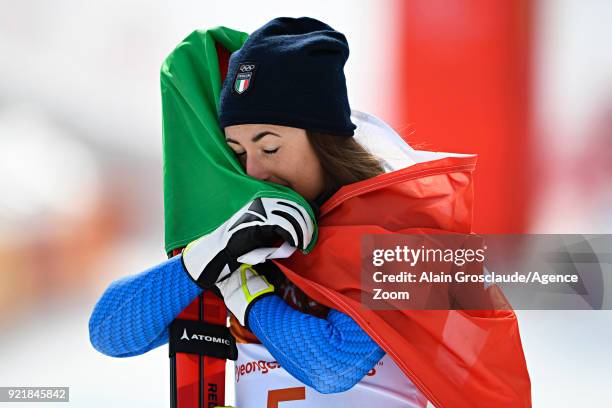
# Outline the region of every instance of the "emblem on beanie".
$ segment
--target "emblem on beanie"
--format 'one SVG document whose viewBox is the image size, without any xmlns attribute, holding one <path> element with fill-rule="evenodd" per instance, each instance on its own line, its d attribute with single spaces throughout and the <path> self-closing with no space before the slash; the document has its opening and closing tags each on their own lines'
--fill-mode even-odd
<svg viewBox="0 0 612 408">
<path fill-rule="evenodd" d="M 239 94 L 243 94 L 248 90 L 252 83 L 254 74 L 256 69 L 256 64 L 252 63 L 241 63 L 238 68 L 235 80 L 233 89 L 235 93 Z"/>
</svg>

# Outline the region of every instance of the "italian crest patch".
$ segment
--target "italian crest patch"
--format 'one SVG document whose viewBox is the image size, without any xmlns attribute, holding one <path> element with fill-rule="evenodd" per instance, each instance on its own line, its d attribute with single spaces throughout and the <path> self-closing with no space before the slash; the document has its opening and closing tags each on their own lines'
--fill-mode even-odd
<svg viewBox="0 0 612 408">
<path fill-rule="evenodd" d="M 256 68 L 256 64 L 252 63 L 241 63 L 238 68 L 233 88 L 234 92 L 238 94 L 244 94 L 251 86 Z"/>
</svg>

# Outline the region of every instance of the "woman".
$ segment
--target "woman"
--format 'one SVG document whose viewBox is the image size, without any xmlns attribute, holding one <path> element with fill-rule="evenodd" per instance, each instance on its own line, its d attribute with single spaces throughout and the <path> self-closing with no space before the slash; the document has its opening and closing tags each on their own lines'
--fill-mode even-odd
<svg viewBox="0 0 612 408">
<path fill-rule="evenodd" d="M 188 245 L 183 254 L 139 274 L 114 282 L 98 302 L 90 320 L 90 337 L 94 347 L 105 354 L 120 357 L 142 354 L 168 341 L 167 325 L 205 288 L 218 291 L 232 315 L 232 332 L 240 340 L 236 374 L 237 407 L 243 408 L 264 406 L 267 390 L 307 386 L 304 406 L 366 406 L 377 404 L 392 407 L 423 407 L 427 401 L 385 353 L 351 317 L 339 311 L 316 304 L 284 277 L 269 259 L 289 256 L 296 248 L 307 249 L 313 237 L 313 225 L 305 208 L 288 200 L 260 198 L 249 203 L 218 228 Z M 310 18 L 278 18 L 253 33 L 241 49 L 232 55 L 220 98 L 219 121 L 228 143 L 249 176 L 293 189 L 316 206 L 322 204 L 341 186 L 374 177 L 384 172 L 381 162 L 352 138 L 356 127 L 351 120 L 343 68 L 348 56 L 348 45 L 344 36 L 325 24 Z"/>
<path fill-rule="evenodd" d="M 222 233 L 210 234 L 189 245 L 183 254 L 143 273 L 112 284 L 100 300 L 91 318 L 90 329 L 92 344 L 101 352 L 115 356 L 128 356 L 140 354 L 167 342 L 167 331 L 149 330 L 153 314 L 164 328 L 204 288 L 216 287 L 241 325 L 250 329 L 280 365 L 296 379 L 322 393 L 337 393 L 350 389 L 367 375 L 383 357 L 384 352 L 349 316 L 335 310 L 329 310 L 311 301 L 284 277 L 269 261 L 247 269 L 246 285 L 253 289 L 253 298 L 248 300 L 242 295 L 240 273 L 246 267 L 237 258 L 282 238 L 294 247 L 307 247 L 312 233 L 312 225 L 294 228 L 285 226 L 280 218 L 277 226 L 271 223 L 241 230 L 229 237 L 218 238 Z M 344 76 L 342 68 L 348 56 L 348 45 L 343 35 L 317 20 L 280 18 L 274 20 L 255 32 L 239 51 L 232 56 L 220 103 L 219 118 L 228 144 L 249 176 L 288 187 L 319 206 L 343 185 L 373 177 L 384 172 L 380 162 L 352 138 L 355 127 L 351 120 Z M 153 294 L 161 298 L 140 322 L 134 313 L 140 302 Z M 309 221 L 306 211 L 296 203 L 285 203 L 293 205 L 288 216 L 292 223 Z M 242 404 L 240 384 L 249 381 L 240 373 L 241 357 L 237 363 L 237 406 Z M 263 200 L 262 205 L 269 213 L 283 209 L 281 200 Z M 407 392 L 415 404 L 405 401 L 400 406 L 420 406 L 424 400 L 414 392 Z M 253 210 L 250 204 L 227 222 L 230 226 Z M 246 330 L 234 326 L 234 334 L 254 341 Z M 242 357 L 250 352 L 241 347 L 239 353 Z M 295 78 L 289 72 L 309 76 Z M 411 384 L 403 378 L 399 382 Z"/>
</svg>

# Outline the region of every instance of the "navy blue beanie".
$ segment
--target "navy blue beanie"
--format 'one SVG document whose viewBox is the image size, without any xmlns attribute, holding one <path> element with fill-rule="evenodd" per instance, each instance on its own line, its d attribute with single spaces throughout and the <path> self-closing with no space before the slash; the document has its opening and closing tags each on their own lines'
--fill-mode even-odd
<svg viewBox="0 0 612 408">
<path fill-rule="evenodd" d="M 306 17 L 298 18 L 281 17 L 271 21 L 253 33 L 239 50 L 231 54 L 227 75 L 221 91 L 219 110 L 220 127 L 242 124 L 266 123 L 294 127 L 341 136 L 352 136 L 356 127 L 350 120 L 350 110 L 343 68 L 349 54 L 348 44 L 344 35 L 318 20 Z"/>
</svg>

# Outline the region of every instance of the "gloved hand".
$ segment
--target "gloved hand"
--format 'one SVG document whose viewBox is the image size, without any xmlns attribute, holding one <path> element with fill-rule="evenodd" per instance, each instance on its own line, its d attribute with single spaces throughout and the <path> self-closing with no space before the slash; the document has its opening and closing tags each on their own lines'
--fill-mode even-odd
<svg viewBox="0 0 612 408">
<path fill-rule="evenodd" d="M 204 289 L 209 289 L 230 276 L 243 263 L 251 265 L 261 263 L 268 259 L 289 257 L 297 248 L 306 249 L 310 243 L 313 235 L 314 227 L 308 212 L 301 205 L 288 200 L 273 198 L 258 198 L 247 204 L 217 229 L 188 244 L 181 255 L 184 267 L 197 284 Z M 278 241 L 284 241 L 281 246 Z"/>
<path fill-rule="evenodd" d="M 251 264 L 242 264 L 239 268 L 226 279 L 216 284 L 223 298 L 226 306 L 236 317 L 242 326 L 248 327 L 248 313 L 250 308 L 255 302 L 263 296 L 274 293 L 274 286 L 268 282 L 265 276 L 258 274 Z"/>
</svg>

